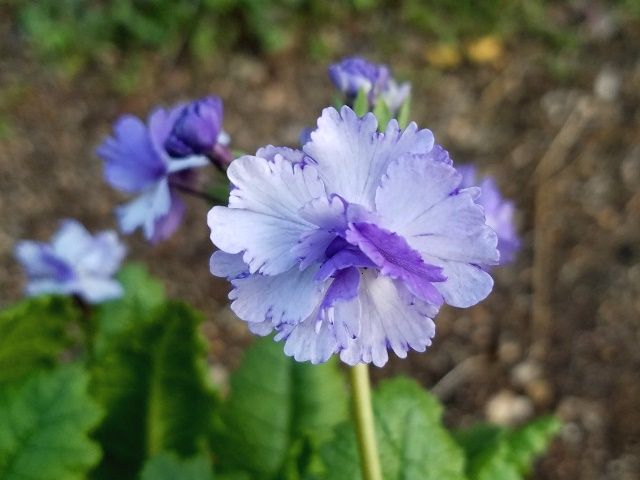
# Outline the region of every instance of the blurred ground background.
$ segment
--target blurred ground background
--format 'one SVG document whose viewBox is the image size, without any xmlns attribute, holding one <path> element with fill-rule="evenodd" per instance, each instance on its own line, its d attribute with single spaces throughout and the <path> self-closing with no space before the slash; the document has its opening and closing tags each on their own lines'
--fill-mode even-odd
<svg viewBox="0 0 640 480">
<path fill-rule="evenodd" d="M 536 469 L 534 479 L 635 479 L 640 477 L 640 74 L 640 1 L 483 1 L 353 0 L 346 2 L 311 0 L 199 0 L 188 1 L 6 0 L 0 6 L 0 307 L 20 297 L 24 278 L 10 252 L 18 238 L 48 239 L 60 218 L 76 217 L 94 230 L 114 227 L 113 205 L 124 200 L 103 183 L 100 163 L 92 152 L 119 114 L 129 112 L 145 116 L 152 106 L 213 93 L 223 97 L 226 107 L 225 126 L 236 148 L 250 152 L 267 143 L 295 145 L 300 129 L 313 123 L 322 108 L 333 100 L 325 66 L 344 55 L 357 54 L 392 65 L 397 77 L 413 81 L 415 121 L 431 129 L 458 162 L 475 162 L 483 171 L 495 175 L 505 195 L 516 201 L 523 248 L 516 264 L 496 270 L 496 292 L 483 304 L 466 311 L 448 309 L 439 316 L 436 342 L 427 354 L 414 354 L 375 373 L 378 378 L 404 372 L 422 381 L 448 403 L 447 422 L 460 426 L 482 418 L 512 424 L 540 412 L 555 412 L 566 422 L 562 434 Z M 187 222 L 172 239 L 152 249 L 137 236 L 127 238 L 131 259 L 141 260 L 168 285 L 169 292 L 192 302 L 208 316 L 207 333 L 212 343 L 212 367 L 219 378 L 236 365 L 249 338 L 246 328 L 225 309 L 226 285 L 211 278 L 207 268 L 211 249 L 205 219 L 207 205 L 191 199 Z"/>
</svg>

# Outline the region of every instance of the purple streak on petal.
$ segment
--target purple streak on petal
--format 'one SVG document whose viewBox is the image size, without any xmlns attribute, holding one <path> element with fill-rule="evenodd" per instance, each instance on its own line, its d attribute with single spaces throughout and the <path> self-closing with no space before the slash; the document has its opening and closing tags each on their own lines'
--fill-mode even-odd
<svg viewBox="0 0 640 480">
<path fill-rule="evenodd" d="M 358 290 L 360 278 L 359 270 L 355 267 L 349 267 L 339 271 L 334 275 L 334 279 L 327 291 L 321 305 L 321 309 L 327 309 L 332 307 L 339 301 L 343 301 L 350 300 L 358 294 Z"/>
<path fill-rule="evenodd" d="M 64 282 L 70 280 L 74 277 L 74 273 L 68 264 L 62 259 L 56 256 L 51 246 L 43 243 L 31 241 L 21 241 L 16 246 L 14 250 L 14 254 L 23 267 L 30 278 L 37 279 L 49 278 L 60 282 Z"/>
<path fill-rule="evenodd" d="M 403 238 L 396 234 L 383 229 L 369 223 L 356 223 L 351 225 L 346 235 L 348 241 L 355 245 L 375 263 L 381 269 L 381 273 L 391 278 L 403 280 L 414 295 L 426 301 L 439 305 L 443 302 L 442 297 L 431 283 L 445 281 L 446 277 L 442 273 L 442 269 L 425 263 L 418 252 L 412 249 Z"/>
<path fill-rule="evenodd" d="M 339 271 L 351 267 L 372 267 L 376 266 L 374 262 L 362 252 L 355 248 L 351 247 L 352 248 L 345 248 L 339 251 L 324 262 L 315 277 L 317 281 L 325 281 Z"/>
</svg>

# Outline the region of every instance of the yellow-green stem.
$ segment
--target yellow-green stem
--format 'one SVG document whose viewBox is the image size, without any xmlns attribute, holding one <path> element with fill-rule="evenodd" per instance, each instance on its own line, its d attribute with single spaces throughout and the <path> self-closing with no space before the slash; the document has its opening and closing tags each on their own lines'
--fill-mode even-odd
<svg viewBox="0 0 640 480">
<path fill-rule="evenodd" d="M 362 363 L 355 366 L 350 369 L 350 377 L 352 390 L 353 408 L 353 412 L 356 428 L 356 432 L 361 462 L 362 480 L 382 480 L 382 474 L 376 439 L 374 420 L 371 398 L 371 390 L 368 367 L 367 364 Z"/>
</svg>

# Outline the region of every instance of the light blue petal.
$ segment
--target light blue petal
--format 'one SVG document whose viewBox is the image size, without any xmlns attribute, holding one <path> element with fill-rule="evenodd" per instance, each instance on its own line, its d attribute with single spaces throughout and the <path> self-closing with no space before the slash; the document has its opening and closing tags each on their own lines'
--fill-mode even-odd
<svg viewBox="0 0 640 480">
<path fill-rule="evenodd" d="M 357 315 L 362 319 L 360 334 L 341 351 L 340 356 L 345 363 L 352 365 L 363 362 L 381 367 L 388 361 L 388 347 L 400 358 L 404 358 L 409 350 L 423 351 L 430 345 L 435 334 L 435 325 L 432 319 L 424 315 L 424 308 L 414 306 L 401 284 L 369 270 L 362 275 L 359 296 L 348 302 L 335 304 L 335 313 L 336 325 L 340 321 L 346 322 L 350 317 Z"/>
<path fill-rule="evenodd" d="M 304 145 L 303 150 L 317 162 L 317 167 L 329 193 L 339 195 L 351 203 L 357 203 L 373 211 L 375 193 L 381 178 L 387 170 L 389 164 L 403 155 L 429 152 L 433 148 L 434 142 L 433 134 L 428 130 L 418 130 L 417 124 L 411 123 L 403 132 L 398 126 L 397 121 L 391 120 L 383 134 L 377 133 L 378 124 L 374 115 L 370 113 L 360 119 L 349 107 L 343 107 L 339 112 L 333 108 L 325 108 L 318 122 L 318 127 L 311 135 L 311 141 Z"/>
<path fill-rule="evenodd" d="M 249 266 L 251 273 L 259 272 L 268 275 L 276 275 L 292 268 L 299 261 L 293 250 L 302 234 L 314 228 L 313 224 L 301 218 L 299 211 L 307 202 L 325 195 L 324 187 L 314 167 L 294 164 L 277 155 L 273 161 L 255 157 L 245 156 L 234 161 L 228 169 L 229 178 L 235 187 L 230 196 L 229 207 L 215 207 L 209 212 L 208 223 L 211 230 L 211 240 L 219 249 L 232 254 L 244 252 L 244 260 Z"/>
<path fill-rule="evenodd" d="M 122 206 L 117 208 L 116 212 L 118 217 L 120 227 L 123 232 L 129 234 L 139 227 L 143 228 L 145 233 L 145 237 L 149 240 L 153 238 L 156 221 L 160 218 L 168 213 L 171 205 L 171 197 L 167 180 L 163 179 L 150 189 L 130 202 Z"/>
<path fill-rule="evenodd" d="M 269 319 L 275 327 L 283 323 L 296 324 L 308 317 L 321 304 L 324 288 L 323 283 L 314 281 L 318 266 L 301 271 L 296 267 L 284 273 L 273 276 L 267 276 L 256 274 L 232 280 L 234 288 L 228 297 L 232 300 L 231 308 L 238 317 L 245 321 L 252 323 L 259 323 Z"/>
<path fill-rule="evenodd" d="M 113 279 L 90 276 L 89 276 L 78 279 L 76 283 L 75 290 L 81 297 L 89 303 L 93 304 L 118 298 L 122 296 L 124 292 L 123 288 L 120 283 Z"/>
<path fill-rule="evenodd" d="M 215 251 L 211 257 L 210 262 L 210 270 L 213 275 L 230 279 L 234 279 L 238 277 L 247 275 L 249 272 L 248 267 L 242 259 L 243 254 L 231 254 L 221 251 Z"/>
</svg>

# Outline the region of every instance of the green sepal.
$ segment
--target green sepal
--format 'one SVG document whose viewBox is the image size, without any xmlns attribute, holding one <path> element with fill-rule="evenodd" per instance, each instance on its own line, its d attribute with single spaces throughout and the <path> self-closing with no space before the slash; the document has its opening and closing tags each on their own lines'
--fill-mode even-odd
<svg viewBox="0 0 640 480">
<path fill-rule="evenodd" d="M 410 120 L 411 100 L 410 96 L 407 97 L 401 106 L 398 113 L 397 118 L 400 128 L 404 129 L 409 124 Z"/>
<path fill-rule="evenodd" d="M 360 117 L 364 116 L 369 110 L 369 100 L 367 91 L 364 89 L 360 89 L 353 103 L 353 109 L 356 114 Z"/>
</svg>

